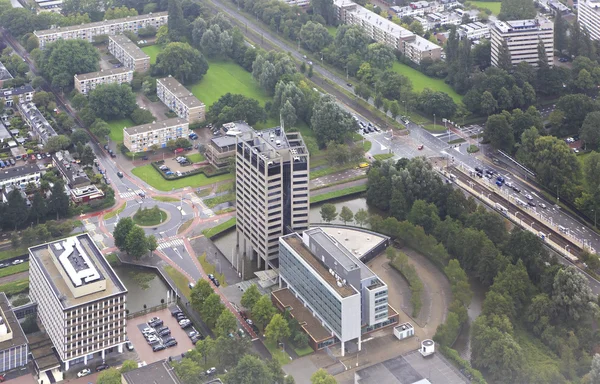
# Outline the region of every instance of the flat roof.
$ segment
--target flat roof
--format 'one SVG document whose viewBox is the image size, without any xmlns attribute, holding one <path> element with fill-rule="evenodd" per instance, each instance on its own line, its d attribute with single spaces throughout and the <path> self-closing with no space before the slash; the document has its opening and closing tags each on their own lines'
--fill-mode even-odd
<svg viewBox="0 0 600 384">
<path fill-rule="evenodd" d="M 61 367 L 61 363 L 56 353 L 52 342 L 48 334 L 41 323 L 39 322 L 40 331 L 28 336 L 29 344 L 29 350 L 33 357 L 34 362 L 40 371 L 44 371 L 53 368 Z"/>
<path fill-rule="evenodd" d="M 349 271 L 359 269 L 359 265 L 360 261 L 347 249 L 343 245 L 334 240 L 318 226 L 305 231 L 304 234 L 309 236 L 313 240 L 323 247 L 327 253 L 333 257 L 339 265 L 340 264 L 345 269 Z"/>
<path fill-rule="evenodd" d="M 148 124 L 140 125 L 127 128 L 124 128 L 124 132 L 129 135 L 133 135 L 143 133 L 151 132 L 158 129 L 174 127 L 180 125 L 188 125 L 188 122 L 185 120 L 177 118 L 165 119 L 167 120 L 158 121 Z"/>
<path fill-rule="evenodd" d="M 14 167 L 7 167 L 1 170 L 0 171 L 0 181 L 9 179 L 35 173 L 41 171 L 39 167 L 36 163 L 35 165 L 26 165 Z"/>
<path fill-rule="evenodd" d="M 29 85 L 23 85 L 23 86 L 15 88 L 8 88 L 0 90 L 0 94 L 5 97 L 17 96 L 20 95 L 34 92 L 33 86 Z"/>
<path fill-rule="evenodd" d="M 306 308 L 294 295 L 288 288 L 284 288 L 271 293 L 280 304 L 285 308 L 289 308 L 290 312 L 307 334 L 317 342 L 331 338 L 332 334 L 323 326 L 319 320 L 312 315 L 311 311 Z"/>
<path fill-rule="evenodd" d="M 189 108 L 193 108 L 201 106 L 204 106 L 204 103 L 194 96 L 192 92 L 187 89 L 173 77 L 170 76 L 165 78 L 157 79 L 157 81 L 163 84 L 167 90 L 168 90 L 180 100 L 183 104 Z"/>
<path fill-rule="evenodd" d="M 440 49 L 442 48 L 438 45 L 420 36 L 416 35 L 415 36 L 415 40 L 411 42 L 406 43 L 413 46 L 414 46 L 421 51 L 427 51 L 435 49 Z"/>
<path fill-rule="evenodd" d="M 41 268 L 56 297 L 58 297 L 63 309 L 80 305 L 88 302 L 95 301 L 120 293 L 126 293 L 127 290 L 88 234 L 82 234 L 29 248 L 30 255 Z M 68 258 L 68 264 L 58 263 L 66 268 L 71 265 L 78 277 L 85 280 L 88 273 L 95 271 L 106 283 L 106 289 L 97 291 L 80 297 L 75 297 L 57 267 L 55 258 L 60 257 L 67 248 L 71 239 L 78 241 L 79 245 L 76 249 L 77 254 L 71 253 Z M 83 259 L 87 265 L 81 265 L 81 269 L 77 266 Z M 75 263 L 75 259 L 80 260 Z"/>
<path fill-rule="evenodd" d="M 323 231 L 340 243 L 351 252 L 359 259 L 360 259 L 366 254 L 382 242 L 388 240 L 389 237 L 371 232 L 367 230 L 363 230 L 349 227 L 337 226 L 319 226 Z"/>
<path fill-rule="evenodd" d="M 377 14 L 351 1 L 347 0 L 334 0 L 334 4 L 339 7 L 347 7 L 355 4 L 355 7 L 345 12 L 352 13 L 360 18 L 364 22 L 371 25 L 371 26 L 400 38 L 408 38 L 415 35 L 414 33 Z"/>
<path fill-rule="evenodd" d="M 10 304 L 4 292 L 0 292 L 0 307 L 4 315 L 3 321 L 7 326 L 10 330 L 12 334 L 12 338 L 6 341 L 0 342 L 0 352 L 11 348 L 20 346 L 28 343 L 27 337 L 25 335 L 22 329 L 20 324 L 11 308 Z"/>
<path fill-rule="evenodd" d="M 136 60 L 145 59 L 149 59 L 149 56 L 144 52 L 143 52 L 141 48 L 130 40 L 127 36 L 121 34 L 119 35 L 113 35 L 109 36 L 109 39 L 112 40 L 122 48 L 132 57 Z"/>
<path fill-rule="evenodd" d="M 329 273 L 328 268 L 319 260 L 313 254 L 304 243 L 298 234 L 295 233 L 279 238 L 286 243 L 311 266 L 311 267 L 322 279 L 328 283 L 331 288 L 335 291 L 343 298 L 358 294 L 358 292 L 349 284 L 338 285 L 335 277 Z"/>
<path fill-rule="evenodd" d="M 81 74 L 76 74 L 75 77 L 76 81 L 81 81 L 94 79 L 102 77 L 120 75 L 118 74 L 131 73 L 133 76 L 133 70 L 125 67 L 119 67 L 121 68 L 116 68 L 105 70 L 100 70 L 100 71 Z"/>
<path fill-rule="evenodd" d="M 60 171 L 68 180 L 69 186 L 73 188 L 77 187 L 77 186 L 90 183 L 90 179 L 80 165 L 76 163 L 68 150 L 60 151 L 53 154 L 52 157 L 56 166 L 58 167 Z"/>
<path fill-rule="evenodd" d="M 122 374 L 125 383 L 130 384 L 147 384 L 151 383 L 162 384 L 180 384 L 179 380 L 172 370 L 167 365 L 166 361 L 162 360 L 155 362 L 133 370 Z"/>
<path fill-rule="evenodd" d="M 237 141 L 236 136 L 238 135 L 232 135 L 231 131 L 243 133 L 252 131 L 254 129 L 244 121 L 237 121 L 235 122 L 227 123 L 223 125 L 222 131 L 228 130 L 224 133 L 230 132 L 230 134 L 225 134 L 221 136 L 210 139 L 215 146 L 220 148 L 235 145 Z"/>
<path fill-rule="evenodd" d="M 0 80 L 5 80 L 12 79 L 13 77 L 3 64 L 3 63 L 0 62 Z"/>
<path fill-rule="evenodd" d="M 145 14 L 134 16 L 130 16 L 123 18 L 108 20 L 84 24 L 57 28 L 37 31 L 34 31 L 34 34 L 39 37 L 41 36 L 50 35 L 72 31 L 80 30 L 85 29 L 97 28 L 103 26 L 108 26 L 122 23 L 129 22 L 144 20 L 166 16 L 168 16 L 168 12 L 164 11 L 166 12 L 161 12 Z"/>
<path fill-rule="evenodd" d="M 546 27 L 553 27 L 553 23 L 546 19 L 541 17 L 533 19 L 516 20 L 506 21 L 496 21 L 494 25 L 499 30 L 504 33 L 513 32 L 518 32 L 522 31 L 533 30 L 546 29 Z"/>
</svg>

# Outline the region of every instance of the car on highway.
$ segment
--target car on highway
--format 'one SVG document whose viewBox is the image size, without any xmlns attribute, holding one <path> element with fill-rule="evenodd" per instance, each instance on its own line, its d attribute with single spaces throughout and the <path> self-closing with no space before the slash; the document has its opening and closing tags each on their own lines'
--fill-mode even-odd
<svg viewBox="0 0 600 384">
<path fill-rule="evenodd" d="M 25 262 L 23 261 L 25 260 L 18 259 L 16 261 L 15 259 L 12 263 L 12 265 L 17 265 Z"/>
<path fill-rule="evenodd" d="M 348 83 L 346 84 L 348 87 L 352 87 L 354 85 L 352 83 Z"/>
<path fill-rule="evenodd" d="M 516 186 L 513 186 L 512 188 L 514 192 L 519 193 L 522 191 Z"/>
<path fill-rule="evenodd" d="M 91 369 L 87 368 L 86 368 L 81 371 L 77 373 L 77 377 L 80 378 L 89 375 L 91 373 Z"/>
<path fill-rule="evenodd" d="M 544 209 L 548 208 L 547 207 L 545 203 L 541 203 L 539 204 L 540 208 Z"/>
<path fill-rule="evenodd" d="M 117 175 L 119 178 L 123 178 L 124 174 L 123 173 L 119 171 L 118 173 L 117 171 Z"/>
<path fill-rule="evenodd" d="M 536 207 L 536 203 L 533 201 L 528 201 L 528 204 L 533 207 Z"/>
</svg>

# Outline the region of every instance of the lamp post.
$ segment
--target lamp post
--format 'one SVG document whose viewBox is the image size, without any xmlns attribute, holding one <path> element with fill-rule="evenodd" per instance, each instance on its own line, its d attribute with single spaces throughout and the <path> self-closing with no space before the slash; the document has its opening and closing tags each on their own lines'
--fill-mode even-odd
<svg viewBox="0 0 600 384">
<path fill-rule="evenodd" d="M 434 120 L 434 132 L 436 129 L 436 115 L 435 113 L 433 114 Z"/>
</svg>

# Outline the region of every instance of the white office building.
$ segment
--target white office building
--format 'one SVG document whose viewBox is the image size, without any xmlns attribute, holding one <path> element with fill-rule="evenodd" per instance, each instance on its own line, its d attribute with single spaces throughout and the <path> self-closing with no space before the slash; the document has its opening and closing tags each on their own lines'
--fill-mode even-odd
<svg viewBox="0 0 600 384">
<path fill-rule="evenodd" d="M 86 233 L 29 248 L 30 262 L 30 296 L 38 307 L 38 316 L 54 346 L 56 353 L 64 364 L 65 371 L 73 364 L 82 363 L 87 365 L 91 359 L 98 363 L 104 360 L 107 353 L 123 351 L 123 346 L 127 342 L 126 313 L 127 290 L 89 235 Z"/>
<path fill-rule="evenodd" d="M 484 38 L 489 39 L 491 36 L 490 28 L 487 24 L 479 22 L 475 22 L 467 24 L 460 25 L 457 31 L 460 37 L 468 39 L 472 41 L 475 40 L 479 40 Z"/>
<path fill-rule="evenodd" d="M 538 45 L 541 39 L 544 45 L 547 57 L 547 61 L 550 66 L 553 66 L 554 43 L 554 23 L 542 17 L 534 19 L 507 21 L 496 21 L 491 29 L 491 59 L 492 65 L 497 66 L 498 64 L 499 53 L 504 41 L 506 41 L 511 58 L 512 65 L 515 66 L 524 61 L 533 66 L 537 66 L 538 60 Z"/>
<path fill-rule="evenodd" d="M 600 40 L 600 0 L 580 0 L 578 3 L 578 20 L 582 28 L 586 28 L 590 35 L 592 39 L 596 40 Z"/>
</svg>

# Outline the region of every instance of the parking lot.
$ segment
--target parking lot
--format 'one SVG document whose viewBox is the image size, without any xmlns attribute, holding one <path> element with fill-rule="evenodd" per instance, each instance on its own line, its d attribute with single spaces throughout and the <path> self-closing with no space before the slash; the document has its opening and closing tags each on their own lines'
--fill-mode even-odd
<svg viewBox="0 0 600 384">
<path fill-rule="evenodd" d="M 187 333 L 194 330 L 190 327 L 183 329 L 179 326 L 178 322 L 171 314 L 169 308 L 129 320 L 127 324 L 127 330 L 128 336 L 138 354 L 140 361 L 144 361 L 148 364 L 156 361 L 163 360 L 171 356 L 179 355 L 193 348 L 194 346 Z M 149 327 L 148 321 L 154 317 L 159 317 L 163 322 L 163 326 L 168 327 L 171 332 L 171 336 L 177 341 L 177 345 L 160 351 L 154 352 L 152 346 L 147 341 L 141 331 L 143 329 Z M 162 337 L 160 342 L 152 345 L 163 344 Z"/>
</svg>

